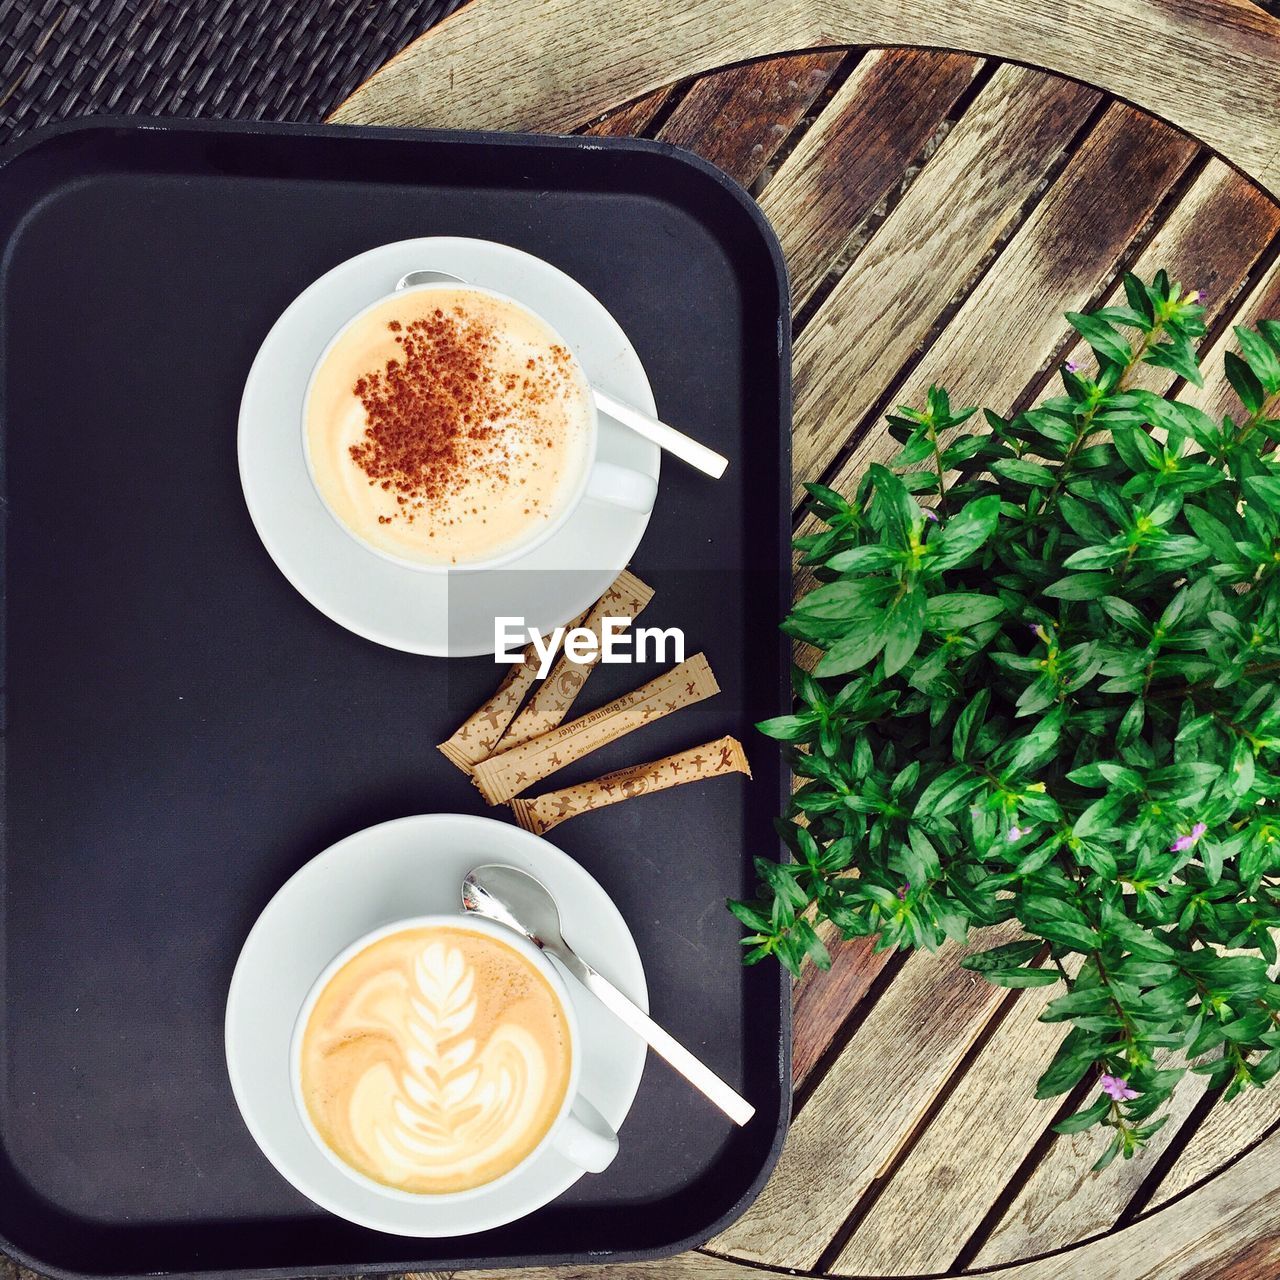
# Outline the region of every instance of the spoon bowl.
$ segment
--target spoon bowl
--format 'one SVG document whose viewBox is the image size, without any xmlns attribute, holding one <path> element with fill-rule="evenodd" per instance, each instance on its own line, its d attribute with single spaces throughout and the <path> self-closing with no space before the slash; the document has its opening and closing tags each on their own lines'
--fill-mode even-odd
<svg viewBox="0 0 1280 1280">
<path fill-rule="evenodd" d="M 755 1112 L 751 1105 L 625 995 L 577 955 L 562 935 L 559 909 L 549 890 L 534 876 L 510 865 L 490 864 L 473 868 L 463 879 L 462 900 L 465 910 L 482 915 L 522 934 L 542 950 L 556 957 L 572 976 L 596 996 L 613 1013 L 738 1125 L 744 1125 Z"/>
<path fill-rule="evenodd" d="M 540 947 L 554 951 L 565 944 L 562 935 L 558 906 L 547 888 L 532 875 L 512 866 L 493 864 L 473 869 L 465 878 L 462 889 L 464 906 L 468 911 L 488 917 L 523 934 Z"/>
</svg>

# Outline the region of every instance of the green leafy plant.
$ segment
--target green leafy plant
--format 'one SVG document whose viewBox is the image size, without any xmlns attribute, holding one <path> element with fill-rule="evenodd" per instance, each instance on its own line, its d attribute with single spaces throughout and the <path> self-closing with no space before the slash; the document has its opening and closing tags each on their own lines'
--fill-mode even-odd
<svg viewBox="0 0 1280 1280">
<path fill-rule="evenodd" d="M 1135 371 L 1152 364 L 1202 386 L 1194 342 L 1204 334 L 1203 308 L 1162 273 L 1151 283 L 1125 278 L 1127 304 L 1067 317 L 1097 357 L 1096 377 L 1068 363 L 1061 373 L 1064 393 L 1008 420 L 988 412 L 986 432 L 956 432 L 975 410 L 953 411 L 946 391 L 933 387 L 924 410 L 901 408 L 887 420 L 901 449 L 890 468 L 872 464 L 850 500 L 821 485 L 807 486 L 824 530 L 796 540 L 819 583 L 797 602 L 782 629 L 819 654 L 812 672 L 795 669 L 796 711 L 758 726 L 786 747 L 801 784 L 779 826 L 792 860 L 758 859 L 759 898 L 729 906 L 747 928 L 748 964 L 773 955 L 791 970 L 830 963 L 816 925 L 827 920 L 845 937 L 875 935 L 877 949 L 928 947 L 1016 918 L 1026 937 L 964 961 L 990 982 L 1011 988 L 1066 983 L 1042 1017 L 1070 1027 L 1036 1089 L 1041 1098 L 1079 1090 L 1083 1107 L 1057 1127 L 1069 1133 L 1100 1123 L 1115 1130 L 1101 1164 L 1132 1154 L 1163 1122 L 1157 1113 L 1188 1068 L 1231 1095 L 1280 1071 L 1280 987 L 1272 979 L 1280 908 L 1280 420 L 1280 322 L 1236 331 L 1242 354 L 1226 356 L 1226 372 L 1244 411 L 1219 423 L 1194 406 L 1136 386 Z"/>
</svg>

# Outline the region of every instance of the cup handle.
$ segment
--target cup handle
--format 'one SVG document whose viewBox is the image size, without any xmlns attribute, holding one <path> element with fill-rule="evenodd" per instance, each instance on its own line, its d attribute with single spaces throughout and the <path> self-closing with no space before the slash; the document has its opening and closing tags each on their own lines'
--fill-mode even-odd
<svg viewBox="0 0 1280 1280">
<path fill-rule="evenodd" d="M 586 497 L 643 514 L 650 512 L 656 498 L 657 484 L 653 477 L 632 469 L 611 463 L 598 461 L 593 467 L 587 482 Z"/>
<path fill-rule="evenodd" d="M 572 1163 L 588 1172 L 597 1173 L 607 1168 L 618 1152 L 618 1139 L 616 1134 L 592 1104 L 580 1095 L 574 1102 L 555 1135 L 552 1144 L 558 1152 Z"/>
</svg>

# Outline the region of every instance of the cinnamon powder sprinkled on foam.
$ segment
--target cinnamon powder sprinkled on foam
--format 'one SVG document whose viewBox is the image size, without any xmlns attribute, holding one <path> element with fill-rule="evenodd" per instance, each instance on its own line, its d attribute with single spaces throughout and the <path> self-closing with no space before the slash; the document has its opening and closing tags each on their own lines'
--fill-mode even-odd
<svg viewBox="0 0 1280 1280">
<path fill-rule="evenodd" d="M 566 348 L 553 344 L 546 355 L 527 359 L 524 373 L 498 372 L 496 356 L 502 339 L 491 324 L 458 306 L 447 311 L 440 309 L 408 322 L 387 322 L 401 355 L 355 381 L 353 392 L 363 405 L 366 425 L 361 440 L 350 447 L 351 457 L 373 484 L 396 496 L 397 509 L 377 518 L 381 525 L 403 518 L 412 524 L 416 514 L 480 479 L 495 493 L 510 482 L 511 456 L 503 427 L 520 417 L 522 410 L 535 409 L 574 394 L 572 359 Z M 545 449 L 555 449 L 558 443 L 549 433 L 537 440 Z"/>
</svg>

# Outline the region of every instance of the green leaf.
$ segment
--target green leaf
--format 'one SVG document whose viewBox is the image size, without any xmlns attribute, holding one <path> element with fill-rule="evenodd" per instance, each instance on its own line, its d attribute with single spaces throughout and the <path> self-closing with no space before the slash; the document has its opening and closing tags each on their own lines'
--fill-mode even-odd
<svg viewBox="0 0 1280 1280">
<path fill-rule="evenodd" d="M 1233 352 L 1227 352 L 1224 358 L 1225 371 L 1229 382 L 1244 406 L 1252 414 L 1259 413 L 1265 404 L 1266 394 L 1260 381 L 1248 364 Z"/>
<path fill-rule="evenodd" d="M 983 687 L 979 689 L 957 718 L 953 731 L 952 742 L 953 758 L 957 761 L 962 761 L 967 758 L 977 731 L 982 724 L 990 701 L 990 688 Z"/>
<path fill-rule="evenodd" d="M 1146 643 L 1151 636 L 1151 626 L 1145 617 L 1134 605 L 1120 597 L 1108 596 L 1102 598 L 1099 602 L 1102 608 L 1109 616 Z"/>
<path fill-rule="evenodd" d="M 1030 962 L 1039 954 L 1043 944 L 1037 939 L 1025 939 L 1005 944 L 967 956 L 961 962 L 961 967 L 972 972 L 982 973 L 1019 967 Z"/>
<path fill-rule="evenodd" d="M 901 563 L 903 559 L 903 553 L 897 549 L 879 545 L 867 545 L 840 552 L 826 561 L 826 567 L 839 572 L 874 572 L 891 568 Z"/>
<path fill-rule="evenodd" d="M 929 539 L 928 548 L 930 555 L 926 565 L 931 571 L 936 572 L 956 567 L 982 547 L 995 531 L 999 520 L 1001 505 L 1000 498 L 994 494 L 973 500 L 948 520 L 942 530 Z"/>
<path fill-rule="evenodd" d="M 1116 762 L 1098 761 L 1071 771 L 1066 774 L 1069 781 L 1083 787 L 1116 789 L 1122 792 L 1132 792 L 1142 790 L 1145 781 L 1141 774 Z"/>
<path fill-rule="evenodd" d="M 1051 488 L 1055 481 L 1054 473 L 1046 466 L 1021 459 L 1001 459 L 992 464 L 991 469 L 995 474 L 1018 483 L 1035 487 Z"/>
<path fill-rule="evenodd" d="M 1092 1173 L 1101 1173 L 1112 1163 L 1121 1150 L 1122 1144 L 1122 1135 L 1117 1133 L 1110 1142 L 1102 1155 L 1091 1168 Z"/>
<path fill-rule="evenodd" d="M 1037 969 L 1016 968 L 1014 969 L 984 970 L 982 976 L 990 983 L 997 986 L 1009 988 L 1029 988 L 1050 986 L 1060 981 L 1060 975 L 1053 969 Z"/>
<path fill-rule="evenodd" d="M 883 516 L 885 534 L 889 542 L 903 549 L 909 548 L 912 539 L 919 531 L 923 523 L 922 513 L 900 478 L 879 464 L 872 463 L 867 470 L 877 498 L 877 508 Z"/>
<path fill-rule="evenodd" d="M 781 741 L 798 741 L 808 736 L 818 722 L 820 717 L 812 713 L 777 717 L 757 723 L 756 728 L 765 735 Z"/>
<path fill-rule="evenodd" d="M 1114 581 L 1110 574 L 1084 572 L 1069 575 L 1044 588 L 1043 594 L 1052 598 L 1064 600 L 1095 600 L 1110 593 Z"/>
<path fill-rule="evenodd" d="M 927 607 L 925 624 L 930 631 L 944 632 L 966 628 L 999 616 L 1004 610 L 1004 603 L 999 598 L 978 594 L 956 593 L 929 598 Z"/>
<path fill-rule="evenodd" d="M 1168 368 L 1198 387 L 1202 387 L 1204 382 L 1194 350 L 1189 342 L 1184 338 L 1175 338 L 1169 341 L 1162 342 L 1148 349 L 1143 358 L 1143 362 L 1154 366 Z"/>
<path fill-rule="evenodd" d="M 1183 514 L 1200 541 L 1205 544 L 1219 561 L 1225 564 L 1248 564 L 1247 558 L 1243 557 L 1227 527 L 1223 522 L 1205 511 L 1193 506 L 1184 507 Z"/>
<path fill-rule="evenodd" d="M 1093 1104 L 1054 1124 L 1051 1129 L 1060 1134 L 1069 1135 L 1081 1132 L 1091 1127 L 1103 1118 L 1110 1110 L 1111 1100 L 1106 1094 L 1102 1094 Z"/>
<path fill-rule="evenodd" d="M 1102 1013 L 1114 1009 L 1113 997 L 1106 987 L 1078 987 L 1069 993 L 1050 1002 L 1040 1016 L 1041 1021 L 1049 1023 L 1073 1019 L 1083 1015 Z"/>
<path fill-rule="evenodd" d="M 890 610 L 886 619 L 886 636 L 884 646 L 885 676 L 891 676 L 901 669 L 915 654 L 923 634 L 926 610 L 926 597 L 922 587 L 916 586 L 902 596 Z"/>
<path fill-rule="evenodd" d="M 1096 931 L 1069 921 L 1053 920 L 1040 920 L 1032 926 L 1049 941 L 1061 947 L 1086 952 L 1096 949 L 1099 945 L 1100 940 Z"/>
<path fill-rule="evenodd" d="M 729 910 L 737 919 L 749 928 L 761 933 L 766 933 L 770 927 L 769 919 L 757 905 L 739 901 L 729 900 L 727 904 Z"/>
<path fill-rule="evenodd" d="M 1083 548 L 1069 556 L 1063 563 L 1065 568 L 1084 570 L 1108 568 L 1118 564 L 1126 558 L 1128 551 L 1124 546 L 1094 546 Z"/>
<path fill-rule="evenodd" d="M 1136 473 L 1160 470 L 1164 464 L 1160 450 L 1145 430 L 1135 426 L 1117 426 L 1112 428 L 1112 438 L 1117 451 L 1127 466 Z"/>
<path fill-rule="evenodd" d="M 1280 477 L 1256 475 L 1246 477 L 1242 483 L 1248 497 L 1268 508 L 1273 512 L 1280 516 Z"/>
<path fill-rule="evenodd" d="M 1095 318 L 1133 327 L 1146 331 L 1149 325 L 1149 317 L 1131 307 L 1111 306 L 1098 309 L 1091 313 Z"/>
<path fill-rule="evenodd" d="M 984 436 L 962 436 L 952 441 L 942 453 L 941 458 L 944 471 L 952 470 L 975 456 L 986 447 L 988 442 Z"/>
<path fill-rule="evenodd" d="M 1107 524 L 1094 509 L 1067 493 L 1058 498 L 1058 508 L 1070 527 L 1080 538 L 1090 543 L 1104 543 L 1115 534 L 1115 529 Z"/>
<path fill-rule="evenodd" d="M 1241 326 L 1236 326 L 1234 331 L 1250 368 L 1269 396 L 1280 392 L 1280 357 L 1268 342 L 1261 335 Z"/>
<path fill-rule="evenodd" d="M 816 666 L 815 675 L 825 677 L 849 673 L 867 665 L 883 650 L 888 636 L 888 614 L 882 614 L 833 644 Z"/>
<path fill-rule="evenodd" d="M 1034 1095 L 1039 1099 L 1050 1098 L 1069 1091 L 1078 1083 L 1093 1065 L 1099 1055 L 1099 1047 L 1091 1040 L 1078 1038 L 1074 1032 L 1067 1036 L 1047 1071 L 1040 1077 Z"/>
<path fill-rule="evenodd" d="M 1076 312 L 1066 312 L 1066 320 L 1077 331 L 1100 358 L 1122 367 L 1129 365 L 1134 356 L 1128 343 L 1110 323 L 1092 316 Z"/>
</svg>

